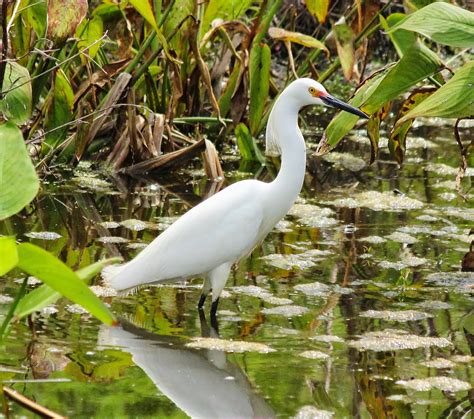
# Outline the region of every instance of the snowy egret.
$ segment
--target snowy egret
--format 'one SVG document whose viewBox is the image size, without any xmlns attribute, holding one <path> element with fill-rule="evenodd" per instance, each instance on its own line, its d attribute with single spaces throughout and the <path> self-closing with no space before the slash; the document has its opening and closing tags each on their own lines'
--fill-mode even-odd
<svg viewBox="0 0 474 419">
<path fill-rule="evenodd" d="M 205 277 L 198 308 L 202 308 L 208 294 L 212 291 L 211 316 L 215 316 L 220 295 L 227 281 L 232 265 L 249 254 L 266 236 L 280 219 L 284 217 L 296 199 L 302 187 L 306 168 L 306 155 L 304 139 L 298 125 L 298 111 L 306 105 L 323 105 L 341 109 L 364 118 L 369 118 L 366 114 L 330 95 L 320 83 L 308 78 L 303 78 L 292 82 L 281 94 L 275 103 L 269 117 L 266 132 L 266 153 L 281 154 L 281 166 L 277 177 L 270 183 L 253 180 L 244 180 L 233 184 L 191 209 L 154 240 L 130 262 L 120 266 L 110 266 L 102 273 L 106 283 L 117 290 L 127 290 L 146 284 L 181 280 L 194 277 Z"/>
</svg>

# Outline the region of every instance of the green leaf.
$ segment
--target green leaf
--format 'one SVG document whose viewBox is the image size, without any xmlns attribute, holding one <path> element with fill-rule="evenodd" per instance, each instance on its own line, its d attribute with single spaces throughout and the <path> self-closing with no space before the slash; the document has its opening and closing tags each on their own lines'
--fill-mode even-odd
<svg viewBox="0 0 474 419">
<path fill-rule="evenodd" d="M 17 126 L 9 122 L 0 125 L 0 220 L 15 214 L 30 202 L 37 194 L 39 187 L 39 181 L 33 165 L 26 149 L 21 132 Z"/>
<path fill-rule="evenodd" d="M 416 35 L 412 32 L 407 30 L 399 29 L 388 33 L 389 36 L 396 50 L 399 57 L 401 58 L 404 54 L 416 41 Z M 390 28 L 394 26 L 406 17 L 406 15 L 402 13 L 394 13 L 390 15 L 385 20 L 381 14 L 379 17 L 382 27 L 385 31 L 389 31 Z"/>
<path fill-rule="evenodd" d="M 74 93 L 68 80 L 62 70 L 58 70 L 55 77 L 51 103 L 46 116 L 46 127 L 47 131 L 51 131 L 46 135 L 45 141 L 50 147 L 45 148 L 44 152 L 49 152 L 51 148 L 55 149 L 66 138 L 68 131 L 68 126 L 60 128 L 59 127 L 70 122 L 73 118 Z"/>
<path fill-rule="evenodd" d="M 107 307 L 69 267 L 48 252 L 35 245 L 28 243 L 23 243 L 18 246 L 19 261 L 18 266 L 27 273 L 36 277 L 73 302 L 79 304 L 83 307 L 91 314 L 104 323 L 111 325 L 115 323 L 115 319 Z"/>
<path fill-rule="evenodd" d="M 47 4 L 45 0 L 30 0 L 28 7 L 26 11 L 27 18 L 30 24 L 33 28 L 36 34 L 38 39 L 44 38 L 45 36 L 47 24 Z"/>
<path fill-rule="evenodd" d="M 15 317 L 20 319 L 49 305 L 54 303 L 63 296 L 61 293 L 56 291 L 47 284 L 43 284 L 26 295 L 24 297 L 19 303 L 14 313 Z M 107 265 L 121 261 L 121 258 L 114 257 L 116 258 L 111 258 L 100 261 L 78 270 L 76 274 L 80 279 L 86 283 L 100 272 Z"/>
<path fill-rule="evenodd" d="M 336 23 L 333 28 L 335 34 L 337 51 L 341 64 L 344 75 L 347 80 L 351 80 L 353 72 L 354 66 L 355 57 L 354 44 L 354 34 L 351 28 L 347 24 L 345 20 L 342 22 Z"/>
<path fill-rule="evenodd" d="M 86 15 L 88 10 L 88 0 L 48 0 L 47 19 L 47 38 L 51 40 L 56 44 L 60 44 L 66 41 L 71 36 L 75 34 L 76 29 Z"/>
<path fill-rule="evenodd" d="M 0 276 L 3 276 L 16 266 L 18 262 L 18 256 L 15 239 L 14 237 L 2 236 L 0 239 L 0 254 L 2 255 L 0 259 Z"/>
<path fill-rule="evenodd" d="M 237 61 L 228 79 L 227 84 L 218 102 L 220 111 L 221 117 L 225 117 L 229 111 L 231 107 L 231 102 L 237 88 L 240 80 L 241 74 L 241 65 L 239 61 Z"/>
<path fill-rule="evenodd" d="M 431 39 L 436 42 L 454 47 L 469 48 L 474 45 L 474 13 L 462 8 L 443 2 L 435 2 L 409 15 L 387 32 L 391 33 L 400 29 L 404 29 L 416 32 Z"/>
<path fill-rule="evenodd" d="M 93 59 L 97 54 L 101 46 L 101 42 L 96 42 L 102 37 L 103 33 L 103 22 L 100 16 L 95 15 L 91 20 L 84 19 L 80 26 L 78 27 L 76 32 L 76 36 L 81 38 L 78 42 L 78 47 L 80 51 L 86 51 L 87 56 Z"/>
<path fill-rule="evenodd" d="M 404 55 L 397 64 L 390 69 L 381 82 L 366 102 L 362 107 L 365 112 L 371 114 L 378 110 L 385 103 L 392 100 L 413 86 L 435 73 L 441 64 L 436 54 L 427 49 L 423 48 L 416 42 Z"/>
<path fill-rule="evenodd" d="M 165 37 L 160 29 L 157 24 L 153 10 L 148 0 L 129 0 L 132 5 L 152 27 L 156 33 L 158 39 L 162 45 L 167 58 L 176 63 L 176 64 L 180 64 L 180 62 L 170 55 L 168 44 Z"/>
<path fill-rule="evenodd" d="M 305 2 L 308 9 L 311 14 L 321 23 L 325 23 L 328 12 L 329 6 L 329 0 L 306 0 Z"/>
<path fill-rule="evenodd" d="M 257 144 L 255 140 L 249 131 L 246 125 L 240 122 L 235 129 L 235 133 L 237 138 L 237 144 L 243 160 L 256 161 L 263 163 L 265 160 L 265 158 L 259 149 Z"/>
<path fill-rule="evenodd" d="M 0 99 L 0 110 L 3 114 L 5 118 L 19 125 L 28 121 L 30 117 L 32 108 L 32 91 L 29 71 L 17 63 L 8 61 L 6 65 L 2 91 L 6 93 L 2 99 Z"/>
<path fill-rule="evenodd" d="M 250 126 L 250 130 L 253 135 L 257 134 L 259 129 L 260 123 L 262 119 L 265 105 L 269 90 L 271 55 L 270 48 L 265 44 L 254 44 L 250 53 L 249 66 L 250 88 L 249 118 Z"/>
<path fill-rule="evenodd" d="M 288 41 L 305 46 L 306 47 L 324 50 L 328 55 L 329 52 L 325 45 L 322 42 L 311 36 L 296 32 L 289 31 L 281 28 L 276 27 L 272 27 L 268 29 L 268 33 L 271 38 L 283 41 Z"/>
<path fill-rule="evenodd" d="M 421 116 L 430 117 L 455 118 L 462 118 L 474 116 L 474 62 L 472 61 L 467 63 L 460 69 L 455 74 L 450 80 L 429 97 L 397 121 L 397 125 L 401 124 L 408 120 Z"/>
<path fill-rule="evenodd" d="M 216 19 L 221 19 L 225 21 L 229 21 L 245 17 L 245 13 L 252 4 L 252 0 L 241 0 L 237 1 L 225 0 L 209 0 L 204 15 L 200 29 L 201 38 L 211 27 L 212 22 Z"/>
</svg>

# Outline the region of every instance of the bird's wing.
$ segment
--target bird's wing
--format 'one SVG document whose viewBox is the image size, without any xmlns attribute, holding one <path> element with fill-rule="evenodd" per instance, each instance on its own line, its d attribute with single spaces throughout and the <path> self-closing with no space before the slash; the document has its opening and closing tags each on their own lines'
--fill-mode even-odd
<svg viewBox="0 0 474 419">
<path fill-rule="evenodd" d="M 190 210 L 153 241 L 132 261 L 115 270 L 106 280 L 115 289 L 125 289 L 146 283 L 178 278 L 184 278 L 205 273 L 225 262 L 233 262 L 249 252 L 255 246 L 263 220 L 262 187 L 266 184 L 256 181 L 243 181 L 232 185 Z"/>
</svg>

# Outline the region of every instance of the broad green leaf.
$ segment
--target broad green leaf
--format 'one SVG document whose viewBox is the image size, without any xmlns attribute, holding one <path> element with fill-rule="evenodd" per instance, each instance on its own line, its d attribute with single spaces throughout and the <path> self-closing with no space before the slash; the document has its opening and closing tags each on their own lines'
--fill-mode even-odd
<svg viewBox="0 0 474 419">
<path fill-rule="evenodd" d="M 394 26 L 387 32 L 391 33 L 400 29 L 404 29 L 416 32 L 433 40 L 444 45 L 448 45 L 454 47 L 469 48 L 474 46 L 474 13 L 462 8 L 443 2 L 435 2 L 411 14 Z"/>
<path fill-rule="evenodd" d="M 27 122 L 31 116 L 32 104 L 32 91 L 29 70 L 15 62 L 7 61 L 2 91 L 6 92 L 4 96 L 0 101 L 0 110 L 5 118 L 19 125 Z"/>
<path fill-rule="evenodd" d="M 238 60 L 235 64 L 227 82 L 227 84 L 218 102 L 221 115 L 221 117 L 226 117 L 226 116 L 230 109 L 231 105 L 232 98 L 235 93 L 236 89 L 238 86 L 238 81 L 240 80 L 241 72 L 241 65 Z"/>
<path fill-rule="evenodd" d="M 344 75 L 347 80 L 351 80 L 353 72 L 355 58 L 354 43 L 354 34 L 352 30 L 349 26 L 344 20 L 335 24 L 333 28 L 335 34 L 337 50 L 341 65 Z"/>
<path fill-rule="evenodd" d="M 257 161 L 261 163 L 265 162 L 265 158 L 259 149 L 257 144 L 255 140 L 249 131 L 246 125 L 240 122 L 235 129 L 235 132 L 237 140 L 237 144 L 240 152 L 242 156 L 243 160 Z"/>
<path fill-rule="evenodd" d="M 110 325 L 116 322 L 114 317 L 106 306 L 68 266 L 45 250 L 30 243 L 23 243 L 18 246 L 19 261 L 18 267 L 29 274 L 36 277 L 73 302 L 78 304 L 85 308 L 89 313 L 97 318 L 104 323 Z"/>
<path fill-rule="evenodd" d="M 91 20 L 84 19 L 77 29 L 76 36 L 80 38 L 78 42 L 78 47 L 80 51 L 86 51 L 87 56 L 93 59 L 97 54 L 101 45 L 101 42 L 96 42 L 102 37 L 103 33 L 103 22 L 100 16 L 95 15 Z"/>
<path fill-rule="evenodd" d="M 268 31 L 269 36 L 274 39 L 285 41 L 288 41 L 305 46 L 306 47 L 324 50 L 328 55 L 329 52 L 325 45 L 320 41 L 316 39 L 311 36 L 307 35 L 297 32 L 288 31 L 284 29 L 276 27 L 271 27 Z"/>
<path fill-rule="evenodd" d="M 176 64 L 180 64 L 180 62 L 170 55 L 168 44 L 165 37 L 162 32 L 157 23 L 155 17 L 153 10 L 148 0 L 130 0 L 130 2 L 133 6 L 151 26 L 154 30 L 156 32 L 156 36 L 161 43 L 164 51 L 168 59 L 176 63 Z"/>
<path fill-rule="evenodd" d="M 399 125 L 397 123 L 392 130 L 389 137 L 388 146 L 392 156 L 396 159 L 399 164 L 402 164 L 404 158 L 406 137 L 412 125 L 413 120 L 409 120 Z M 397 119 L 401 119 L 405 115 L 412 109 L 423 101 L 433 93 L 434 89 L 428 88 L 429 89 L 424 89 L 413 92 L 403 103 L 397 115 Z"/>
<path fill-rule="evenodd" d="M 332 119 L 326 129 L 325 134 L 318 147 L 317 154 L 324 154 L 336 146 L 343 137 L 352 129 L 359 119 L 358 116 L 345 112 L 340 112 L 336 117 Z M 372 78 L 365 81 L 363 85 L 359 89 L 353 98 L 348 102 L 354 106 L 359 107 L 367 100 L 383 79 L 387 71 L 375 74 Z"/>
<path fill-rule="evenodd" d="M 15 214 L 30 202 L 37 194 L 39 187 L 39 181 L 33 165 L 26 149 L 22 134 L 18 127 L 9 121 L 0 125 L 0 220 Z"/>
<path fill-rule="evenodd" d="M 3 276 L 16 266 L 18 262 L 18 255 L 17 251 L 15 237 L 3 236 L 0 239 L 0 276 Z"/>
<path fill-rule="evenodd" d="M 88 0 L 48 0 L 47 17 L 47 38 L 51 40 L 56 44 L 60 44 L 66 41 L 71 36 L 75 34 L 76 29 L 86 15 L 88 10 Z"/>
<path fill-rule="evenodd" d="M 249 118 L 250 126 L 250 130 L 253 135 L 257 134 L 264 110 L 269 91 L 271 56 L 270 48 L 265 44 L 254 44 L 250 53 L 249 66 L 250 88 Z"/>
<path fill-rule="evenodd" d="M 391 40 L 396 50 L 399 57 L 401 58 L 406 51 L 416 42 L 416 36 L 413 32 L 403 29 L 399 29 L 388 33 Z M 381 14 L 379 17 L 383 30 L 387 31 L 398 23 L 407 16 L 402 13 L 394 13 L 389 15 L 386 20 L 384 18 Z"/>
<path fill-rule="evenodd" d="M 306 0 L 305 2 L 308 9 L 311 14 L 321 23 L 325 23 L 328 12 L 329 6 L 329 0 Z"/>
<path fill-rule="evenodd" d="M 51 148 L 55 149 L 67 137 L 68 127 L 59 128 L 73 119 L 74 93 L 68 80 L 64 73 L 60 70 L 58 70 L 54 82 L 51 103 L 46 116 L 46 127 L 47 131 L 51 131 L 46 135 L 45 141 Z M 50 152 L 50 147 L 45 148 L 45 152 Z"/>
<path fill-rule="evenodd" d="M 44 0 L 29 0 L 29 4 L 26 10 L 27 18 L 34 30 L 36 34 L 39 39 L 44 38 L 46 33 L 47 23 L 47 2 Z"/>
<path fill-rule="evenodd" d="M 399 95 L 407 91 L 413 86 L 435 73 L 441 64 L 436 54 L 427 49 L 423 48 L 416 42 L 403 56 L 398 63 L 389 70 L 380 83 L 377 88 L 365 102 L 362 107 L 365 112 L 371 114 L 378 110 L 385 103 L 392 100 Z"/>
<path fill-rule="evenodd" d="M 174 2 L 162 26 L 162 32 L 168 40 L 178 26 L 181 25 L 180 29 L 168 43 L 177 51 L 178 55 L 182 58 L 186 55 L 189 38 L 188 30 L 192 22 L 192 20 L 188 18 L 184 24 L 182 23 L 185 18 L 190 15 L 194 15 L 195 4 L 196 4 L 195 0 L 182 0 Z"/>
<path fill-rule="evenodd" d="M 227 21 L 245 18 L 245 14 L 246 12 L 252 4 L 252 0 L 209 0 L 204 15 L 200 29 L 200 37 L 202 37 L 211 27 L 212 22 L 216 19 L 221 19 Z M 256 2 L 261 4 L 261 1 Z"/>
<path fill-rule="evenodd" d="M 43 284 L 26 295 L 22 298 L 17 307 L 14 314 L 16 318 L 22 318 L 49 305 L 54 303 L 63 296 L 61 293 L 56 291 L 47 284 Z M 94 263 L 75 272 L 78 277 L 86 284 L 106 266 L 113 263 L 119 262 L 122 258 L 110 258 Z"/>
<path fill-rule="evenodd" d="M 474 116 L 474 62 L 472 61 L 467 63 L 460 69 L 455 74 L 450 80 L 429 97 L 397 121 L 397 125 L 401 124 L 410 119 L 422 116 L 429 117 L 456 118 L 462 118 Z"/>
</svg>

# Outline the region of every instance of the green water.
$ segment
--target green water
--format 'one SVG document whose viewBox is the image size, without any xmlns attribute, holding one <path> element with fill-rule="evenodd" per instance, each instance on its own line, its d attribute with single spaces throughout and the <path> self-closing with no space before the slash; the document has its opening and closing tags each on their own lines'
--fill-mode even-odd
<svg viewBox="0 0 474 419">
<path fill-rule="evenodd" d="M 348 157 L 335 154 L 336 163 L 309 156 L 306 183 L 297 206 L 252 254 L 232 271 L 220 304 L 217 331 L 199 316 L 196 306 L 200 292 L 200 279 L 186 285 L 144 288 L 136 294 L 123 297 L 103 297 L 116 314 L 130 322 L 124 329 L 108 329 L 64 300 L 27 322 L 15 323 L 0 355 L 0 376 L 5 384 L 59 413 L 71 417 L 92 417 L 281 416 L 317 417 L 408 418 L 471 417 L 474 392 L 466 389 L 472 381 L 474 330 L 472 318 L 474 274 L 459 274 L 462 257 L 469 249 L 474 214 L 469 175 L 463 182 L 466 200 L 455 193 L 454 184 L 459 157 L 451 128 L 431 120 L 412 131 L 416 147 L 408 150 L 404 167 L 399 170 L 383 147 L 379 160 L 371 167 L 359 168 L 360 161 L 340 160 Z M 83 176 L 89 169 L 49 176 L 31 214 L 18 216 L 0 224 L 1 234 L 16 234 L 18 239 L 42 245 L 74 268 L 120 253 L 127 261 L 174 219 L 206 196 L 212 188 L 201 172 L 184 170 L 155 180 Z M 264 344 L 270 352 L 227 353 L 213 349 L 194 349 L 187 346 L 201 336 Z M 366 140 L 346 140 L 339 151 L 368 161 L 369 149 Z M 8 310 L 8 296 L 14 296 L 22 276 L 11 275 L 2 281 L 2 314 Z M 238 161 L 228 152 L 225 167 L 229 182 L 257 175 L 238 171 Z M 369 209 L 390 199 L 414 209 L 391 210 Z M 131 222 L 138 231 L 122 226 L 107 228 L 103 221 L 122 222 L 129 219 L 145 221 L 143 225 Z M 54 240 L 31 238 L 24 234 L 48 231 L 62 235 Z M 443 377 L 437 381 L 441 389 L 410 380 Z M 361 193 L 368 191 L 386 192 L 363 203 Z M 32 416 L 22 407 L 11 405 L 13 415 Z M 258 178 L 269 181 L 275 169 L 259 171 Z M 102 242 L 108 236 L 123 238 L 120 243 Z"/>
</svg>

